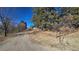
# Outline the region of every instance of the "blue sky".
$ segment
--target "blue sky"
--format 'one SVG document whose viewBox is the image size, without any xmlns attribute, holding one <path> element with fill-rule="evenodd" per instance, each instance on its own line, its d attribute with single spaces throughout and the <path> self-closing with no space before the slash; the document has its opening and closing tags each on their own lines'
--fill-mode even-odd
<svg viewBox="0 0 79 59">
<path fill-rule="evenodd" d="M 32 26 L 32 22 L 31 21 L 33 12 L 32 14 L 32 9 L 33 8 L 29 7 L 24 8 L 26 7 L 22 8 L 24 7 L 20 8 L 16 8 L 15 13 L 16 11 L 15 15 L 16 14 L 15 18 L 17 15 L 16 23 L 18 23 L 22 20 L 23 20 L 28 23 L 27 24 L 28 27 Z"/>
<path fill-rule="evenodd" d="M 18 23 L 22 20 L 25 20 L 23 21 L 27 22 L 27 26 L 29 27 L 32 26 L 32 21 L 31 23 L 32 15 L 32 8 L 30 7 L 25 7 L 27 8 L 23 7 L 25 8 L 21 7 L 23 8 L 19 7 L 21 8 L 16 8 L 15 10 L 16 14 L 15 12 L 16 17 L 15 15 L 16 21 L 16 23 Z"/>
<path fill-rule="evenodd" d="M 12 18 L 14 20 L 12 21 L 16 23 L 14 24 L 18 24 L 18 23 L 22 21 L 20 20 L 23 20 L 28 23 L 27 24 L 28 27 L 32 26 L 32 22 L 31 21 L 33 12 L 32 14 L 32 8 L 30 7 L 17 7 L 19 8 L 15 7 L 17 8 L 12 8 L 6 7 L 5 9 L 4 7 L 2 11 L 4 12 L 1 14 L 6 15 Z M 6 11 L 5 12 L 5 10 L 6 10 Z M 7 10 L 8 10 L 8 11 L 7 12 Z"/>
</svg>

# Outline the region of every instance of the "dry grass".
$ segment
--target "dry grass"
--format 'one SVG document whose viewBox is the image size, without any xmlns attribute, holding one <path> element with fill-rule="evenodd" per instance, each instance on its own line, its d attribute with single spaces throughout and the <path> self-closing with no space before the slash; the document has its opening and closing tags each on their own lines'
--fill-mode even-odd
<svg viewBox="0 0 79 59">
<path fill-rule="evenodd" d="M 45 46 L 50 46 L 48 47 L 55 46 L 58 44 L 58 40 L 56 38 L 56 33 L 55 32 L 47 31 L 42 32 L 44 31 L 42 31 L 36 34 L 30 34 L 30 38 L 33 42 L 41 44 Z"/>
<path fill-rule="evenodd" d="M 40 44 L 46 46 L 53 48 L 55 47 L 61 50 L 79 50 L 79 31 L 66 35 L 64 37 L 62 44 L 57 40 L 60 40 L 56 38 L 56 34 L 58 34 L 56 32 L 46 31 L 40 31 L 39 33 L 33 34 L 29 34 L 30 36 L 30 38 L 32 42 Z"/>
</svg>

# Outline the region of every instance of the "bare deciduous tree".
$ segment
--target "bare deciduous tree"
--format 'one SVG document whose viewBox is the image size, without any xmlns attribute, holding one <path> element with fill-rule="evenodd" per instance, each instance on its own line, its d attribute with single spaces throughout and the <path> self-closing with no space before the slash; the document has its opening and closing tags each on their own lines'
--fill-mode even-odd
<svg viewBox="0 0 79 59">
<path fill-rule="evenodd" d="M 5 36 L 7 36 L 8 30 L 10 23 L 10 19 L 8 17 L 4 17 L 0 16 L 0 21 L 2 22 L 2 26 L 5 34 Z"/>
</svg>

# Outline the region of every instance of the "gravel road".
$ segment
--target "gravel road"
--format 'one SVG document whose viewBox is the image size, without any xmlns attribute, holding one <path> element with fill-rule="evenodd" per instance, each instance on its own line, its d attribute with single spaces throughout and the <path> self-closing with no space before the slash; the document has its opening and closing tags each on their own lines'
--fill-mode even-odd
<svg viewBox="0 0 79 59">
<path fill-rule="evenodd" d="M 27 35 L 20 35 L 12 37 L 9 37 L 4 41 L 0 43 L 0 51 L 48 51 L 49 49 L 49 48 L 42 46 L 38 44 L 34 43 L 29 40 L 29 35 L 25 34 Z"/>
</svg>

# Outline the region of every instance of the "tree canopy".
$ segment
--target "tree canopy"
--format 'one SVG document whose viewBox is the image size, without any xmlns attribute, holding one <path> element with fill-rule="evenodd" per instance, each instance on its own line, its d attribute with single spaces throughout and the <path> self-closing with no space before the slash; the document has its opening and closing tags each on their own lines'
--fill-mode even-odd
<svg viewBox="0 0 79 59">
<path fill-rule="evenodd" d="M 79 20 L 79 8 L 75 7 L 44 7 L 46 8 L 42 7 L 40 8 L 33 8 L 33 19 L 32 20 L 35 26 L 42 29 L 49 29 L 49 30 L 53 29 L 57 28 L 56 29 L 63 26 L 67 26 L 70 27 L 70 28 L 75 26 L 75 23 L 77 27 L 78 26 Z"/>
</svg>

